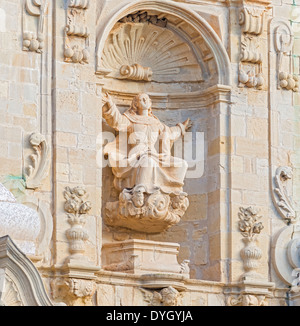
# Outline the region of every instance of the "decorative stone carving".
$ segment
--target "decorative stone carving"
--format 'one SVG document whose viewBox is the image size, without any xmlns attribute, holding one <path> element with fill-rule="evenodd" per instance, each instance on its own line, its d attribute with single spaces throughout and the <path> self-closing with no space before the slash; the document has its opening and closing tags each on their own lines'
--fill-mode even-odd
<svg viewBox="0 0 300 326">
<path fill-rule="evenodd" d="M 241 61 L 244 62 L 258 63 L 262 63 L 262 54 L 257 51 L 259 47 L 259 44 L 257 43 L 257 39 L 252 36 L 245 36 L 242 42 L 241 43 Z"/>
<path fill-rule="evenodd" d="M 265 80 L 261 72 L 256 73 L 258 72 L 255 66 L 244 68 L 246 67 L 240 64 L 239 75 L 239 82 L 243 85 L 248 86 L 246 87 L 253 88 L 262 89 Z"/>
<path fill-rule="evenodd" d="M 59 278 L 52 281 L 51 284 L 53 298 L 56 300 L 61 300 L 65 302 L 68 306 L 83 305 L 87 306 L 91 306 L 92 304 L 91 300 L 96 290 L 96 286 L 94 281 L 90 280 L 80 279 L 70 278 L 72 279 L 66 278 Z"/>
<path fill-rule="evenodd" d="M 66 235 L 70 243 L 70 251 L 71 255 L 70 259 L 80 259 L 84 258 L 83 254 L 85 250 L 84 247 L 84 243 L 89 237 L 88 233 L 83 227 L 86 222 L 86 218 L 85 215 L 90 211 L 91 207 L 91 203 L 88 201 L 86 201 L 87 194 L 85 189 L 81 187 L 77 187 L 72 189 L 70 187 L 66 187 L 64 194 L 66 200 L 65 205 L 65 209 L 68 214 L 68 221 L 71 225 L 71 228 L 67 230 Z"/>
<path fill-rule="evenodd" d="M 86 9 L 89 7 L 90 1 L 91 0 L 70 0 L 69 5 L 69 7 L 73 8 Z"/>
<path fill-rule="evenodd" d="M 28 166 L 25 172 L 26 178 L 26 187 L 30 189 L 36 189 L 40 187 L 44 178 L 48 172 L 49 166 L 49 157 L 50 149 L 47 141 L 45 136 L 39 133 L 32 133 L 29 139 L 29 142 L 34 150 L 34 154 L 30 155 L 30 158 L 33 164 Z"/>
<path fill-rule="evenodd" d="M 279 83 L 280 87 L 287 90 L 291 90 L 294 92 L 298 92 L 299 90 L 299 77 L 295 75 L 289 74 L 285 72 L 280 72 L 279 75 Z"/>
<path fill-rule="evenodd" d="M 39 234 L 40 230 L 40 220 L 37 212 L 30 208 L 24 205 L 19 204 L 11 193 L 0 183 L 0 236 L 4 236 L 9 235 L 16 243 L 19 247 L 25 254 L 34 255 L 36 254 L 37 238 Z"/>
<path fill-rule="evenodd" d="M 120 68 L 120 72 L 121 76 L 123 76 L 124 79 L 139 80 L 151 81 L 151 78 L 153 74 L 151 68 L 146 67 L 146 68 L 139 65 L 139 64 L 136 64 L 132 65 L 124 65 Z"/>
<path fill-rule="evenodd" d="M 146 12 L 140 11 L 136 12 L 138 13 L 130 14 L 126 16 L 119 21 L 122 23 L 148 23 L 161 27 L 165 28 L 167 26 L 168 20 L 165 18 L 158 18 L 158 16 L 156 15 L 150 15 Z"/>
<path fill-rule="evenodd" d="M 0 238 L 0 306 L 53 306 L 53 304 L 50 300 L 46 292 L 41 278 L 39 273 L 32 263 L 18 248 L 8 235 L 4 237 Z"/>
<path fill-rule="evenodd" d="M 292 182 L 293 172 L 291 167 L 285 167 L 281 167 L 277 168 L 276 173 L 274 179 L 274 203 L 276 208 L 280 215 L 288 224 L 295 223 L 297 219 L 296 212 L 294 208 L 294 203 L 289 192 L 291 189 L 290 183 Z"/>
<path fill-rule="evenodd" d="M 262 295 L 246 294 L 242 294 L 237 297 L 235 296 L 230 296 L 228 299 L 227 304 L 230 306 L 268 306 L 268 302 L 266 296 Z"/>
<path fill-rule="evenodd" d="M 44 21 L 47 9 L 49 4 L 49 0 L 25 0 L 25 9 L 30 16 L 39 17 L 38 24 L 37 32 L 27 31 L 26 22 L 26 17 L 23 18 L 23 51 L 30 51 L 40 53 L 43 51 L 44 43 Z"/>
<path fill-rule="evenodd" d="M 119 135 L 115 141 L 106 145 L 104 149 L 104 155 L 107 155 L 115 177 L 114 186 L 120 193 L 118 202 L 110 202 L 106 204 L 106 215 L 104 219 L 107 225 L 126 228 L 148 233 L 155 233 L 160 232 L 179 222 L 189 205 L 187 195 L 182 191 L 185 175 L 188 167 L 185 161 L 176 157 L 172 157 L 170 152 L 173 142 L 184 135 L 185 131 L 190 127 L 190 119 L 171 128 L 161 123 L 151 112 L 151 100 L 147 94 L 139 94 L 133 99 L 131 108 L 122 115 L 108 94 L 104 98 L 103 115 L 109 125 L 124 134 Z M 158 140 L 161 144 L 161 148 L 158 152 L 155 146 Z"/>
<path fill-rule="evenodd" d="M 144 300 L 148 303 L 149 306 L 182 306 L 182 299 L 183 293 L 178 291 L 174 288 L 171 286 L 165 288 L 158 292 L 159 291 L 151 291 L 141 288 L 141 290 L 144 296 Z"/>
<path fill-rule="evenodd" d="M 265 7 L 257 7 L 245 5 L 240 9 L 239 22 L 242 28 L 241 43 L 241 49 L 239 69 L 239 77 L 240 87 L 246 86 L 250 88 L 262 89 L 265 82 L 262 71 L 263 55 L 260 51 L 261 45 L 260 46 L 261 40 L 260 36 L 263 32 L 265 17 Z"/>
<path fill-rule="evenodd" d="M 65 29 L 65 48 L 64 52 L 65 62 L 74 63 L 88 64 L 90 55 L 89 50 L 89 37 L 90 33 L 86 25 L 86 11 L 89 7 L 89 0 L 69 0 L 67 12 L 67 25 Z"/>
<path fill-rule="evenodd" d="M 102 66 L 107 73 L 107 77 L 148 82 L 150 81 L 163 82 L 180 82 L 199 81 L 203 80 L 202 69 L 199 65 L 196 57 L 184 39 L 183 39 L 172 30 L 162 28 L 156 25 L 145 23 L 118 23 L 107 39 L 102 58 Z"/>
<path fill-rule="evenodd" d="M 119 201 L 107 204 L 106 209 L 106 215 L 104 220 L 107 225 L 117 227 L 123 227 L 142 232 L 145 232 L 145 228 L 147 229 L 146 233 L 156 233 L 161 232 L 175 224 L 179 223 L 180 220 L 189 206 L 189 202 L 186 193 L 181 193 L 177 195 L 165 193 L 159 189 L 152 193 L 148 193 L 143 185 L 139 185 L 132 189 L 124 189 L 119 197 Z M 139 218 L 143 218 L 142 223 L 138 223 Z"/>
<path fill-rule="evenodd" d="M 294 92 L 298 92 L 299 88 L 299 83 L 298 76 L 292 74 L 292 65 L 291 52 L 293 47 L 294 41 L 294 37 L 293 32 L 288 22 L 280 21 L 277 26 L 274 30 L 274 42 L 275 50 L 277 53 L 277 65 L 278 85 L 278 89 L 283 88 L 281 89 L 291 90 Z"/>
<path fill-rule="evenodd" d="M 255 208 L 251 207 L 246 208 L 240 207 L 239 218 L 239 228 L 244 239 L 246 246 L 242 249 L 241 254 L 244 264 L 245 274 L 243 274 L 242 278 L 249 277 L 254 278 L 261 277 L 255 272 L 259 266 L 259 261 L 262 257 L 262 252 L 260 248 L 255 245 L 256 236 L 260 233 L 263 228 L 263 224 L 257 220 L 262 217 L 257 215 L 258 213 Z"/>
<path fill-rule="evenodd" d="M 243 32 L 246 33 L 250 34 L 259 35 L 263 32 L 264 22 L 265 8 L 250 7 L 249 5 L 249 7 L 245 7 L 240 10 L 239 19 L 239 23 L 242 27 Z"/>
</svg>

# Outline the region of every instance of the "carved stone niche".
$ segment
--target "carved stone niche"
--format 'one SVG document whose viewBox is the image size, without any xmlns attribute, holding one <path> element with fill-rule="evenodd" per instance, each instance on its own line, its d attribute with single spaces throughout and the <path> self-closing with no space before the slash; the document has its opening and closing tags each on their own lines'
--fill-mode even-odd
<svg viewBox="0 0 300 326">
<path fill-rule="evenodd" d="M 191 50 L 186 42 L 177 34 L 173 31 L 155 24 L 150 24 L 146 22 L 120 22 L 115 27 L 108 39 L 104 51 L 102 59 L 103 67 L 109 71 L 108 77 L 131 80 L 148 82 L 153 81 L 157 82 L 196 81 L 200 82 L 204 80 L 196 57 Z"/>
<path fill-rule="evenodd" d="M 158 242 L 154 241 L 132 239 L 132 240 L 103 244 L 102 251 L 102 267 L 104 270 L 131 273 L 140 275 L 157 273 L 166 274 L 175 274 L 180 275 L 186 278 L 189 277 L 189 261 L 186 260 L 179 264 L 177 258 L 179 251 L 179 245 L 175 243 Z"/>
<path fill-rule="evenodd" d="M 215 32 L 207 22 L 195 12 L 171 2 L 153 1 L 149 3 L 134 4 L 131 12 L 127 7 L 124 16 L 118 12 L 118 20 L 111 20 L 101 35 L 101 39 L 98 45 L 97 62 L 97 69 L 96 74 L 104 78 L 105 88 L 116 92 L 126 88 L 125 81 L 130 81 L 131 93 L 138 93 L 143 85 L 145 92 L 172 94 L 184 93 L 186 98 L 186 93 L 200 92 L 204 89 L 218 85 L 229 85 L 230 73 L 226 73 L 228 66 L 228 56 L 225 52 L 220 54 L 224 50 L 223 45 Z"/>
</svg>

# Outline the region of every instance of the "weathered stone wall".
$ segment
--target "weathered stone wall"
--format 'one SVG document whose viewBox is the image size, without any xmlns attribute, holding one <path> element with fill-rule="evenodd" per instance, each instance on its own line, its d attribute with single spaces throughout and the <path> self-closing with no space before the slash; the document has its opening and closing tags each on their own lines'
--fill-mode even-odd
<svg viewBox="0 0 300 326">
<path fill-rule="evenodd" d="M 240 219 L 250 206 L 257 210 L 263 227 L 256 235 L 259 265 L 255 270 L 265 285 L 265 292 L 256 289 L 260 295 L 271 295 L 270 304 L 283 306 L 297 263 L 295 247 L 298 240 L 297 203 L 300 193 L 300 129 L 299 118 L 300 3 L 296 1 L 203 1 L 199 0 L 149 1 L 89 1 L 89 7 L 84 0 L 73 3 L 66 0 L 49 1 L 45 9 L 30 0 L 0 0 L 0 180 L 15 196 L 17 200 L 37 210 L 42 221 L 36 255 L 31 258 L 42 274 L 48 291 L 54 300 L 60 301 L 64 290 L 68 293 L 66 301 L 70 304 L 131 305 L 148 304 L 140 289 L 142 282 L 139 276 L 101 270 L 102 244 L 130 239 L 138 239 L 180 243 L 178 261 L 190 260 L 190 278 L 178 286 L 183 294 L 183 305 L 226 305 L 231 296 L 248 293 L 245 263 L 240 255 L 246 242 L 239 224 Z M 191 117 L 193 124 L 191 131 L 204 133 L 203 153 L 204 165 L 203 175 L 186 179 L 184 189 L 188 194 L 190 205 L 180 223 L 160 234 L 149 234 L 110 228 L 103 221 L 106 203 L 117 198 L 110 167 L 101 168 L 102 131 L 112 131 L 102 119 L 102 96 L 105 91 L 110 92 L 122 113 L 128 108 L 134 95 L 140 92 L 148 92 L 153 101 L 153 112 L 165 124 L 172 126 Z M 120 30 L 118 20 L 139 10 L 168 19 L 171 25 L 172 39 L 183 52 L 171 52 L 171 58 L 188 58 L 191 64 L 184 67 L 174 63 L 170 72 L 180 68 L 181 74 L 166 72 L 164 77 L 156 77 L 158 62 L 153 60 L 154 81 L 115 78 L 115 61 L 106 53 L 114 44 L 109 37 Z M 72 189 L 84 188 L 88 197 L 85 215 L 66 207 L 66 187 Z M 81 230 L 79 245 L 70 230 Z M 149 31 L 161 31 L 159 26 L 150 25 Z M 83 218 L 82 222 L 72 221 L 74 214 Z"/>
</svg>

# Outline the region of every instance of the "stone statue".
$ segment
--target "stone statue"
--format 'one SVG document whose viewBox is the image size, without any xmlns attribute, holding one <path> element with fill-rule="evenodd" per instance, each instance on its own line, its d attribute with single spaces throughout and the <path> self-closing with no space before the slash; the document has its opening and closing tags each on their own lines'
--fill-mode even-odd
<svg viewBox="0 0 300 326">
<path fill-rule="evenodd" d="M 184 135 L 191 125 L 190 119 L 173 127 L 169 127 L 162 123 L 152 112 L 151 108 L 152 102 L 147 94 L 139 94 L 133 99 L 130 109 L 123 114 L 120 113 L 109 94 L 106 93 L 103 98 L 103 115 L 108 125 L 120 133 L 115 141 L 107 144 L 104 149 L 104 155 L 107 155 L 114 175 L 114 186 L 120 193 L 119 203 L 107 203 L 108 218 L 107 224 L 117 226 L 125 226 L 133 229 L 131 223 L 124 223 L 124 217 L 142 218 L 145 223 L 145 218 L 154 219 L 158 218 L 172 220 L 171 225 L 178 223 L 188 206 L 187 194 L 183 192 L 184 179 L 189 165 L 183 159 L 171 156 L 171 149 L 175 141 Z M 115 209 L 122 218 L 122 223 L 116 223 L 118 219 L 115 213 Z M 144 225 L 141 230 L 146 230 Z M 135 226 L 137 231 L 140 227 Z"/>
</svg>

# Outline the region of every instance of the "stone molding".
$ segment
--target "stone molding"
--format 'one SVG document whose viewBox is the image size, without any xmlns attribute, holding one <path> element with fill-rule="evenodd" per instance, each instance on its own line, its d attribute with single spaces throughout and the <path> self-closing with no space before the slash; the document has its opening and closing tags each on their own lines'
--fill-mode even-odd
<svg viewBox="0 0 300 326">
<path fill-rule="evenodd" d="M 44 287 L 43 282 L 39 273 L 30 260 L 18 248 L 8 235 L 0 238 L 0 299 L 1 305 L 44 306 L 52 306 L 54 305 L 49 298 Z"/>
</svg>

